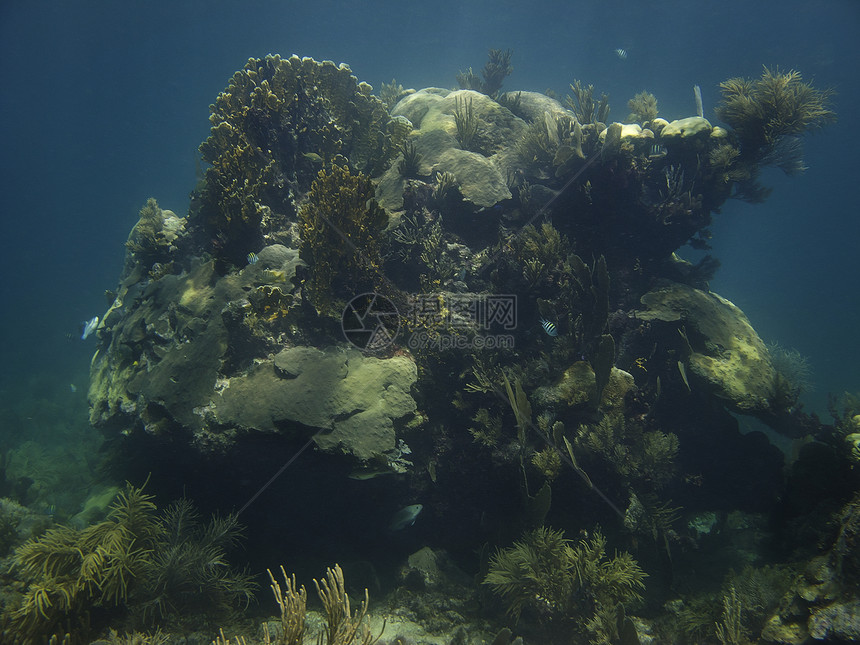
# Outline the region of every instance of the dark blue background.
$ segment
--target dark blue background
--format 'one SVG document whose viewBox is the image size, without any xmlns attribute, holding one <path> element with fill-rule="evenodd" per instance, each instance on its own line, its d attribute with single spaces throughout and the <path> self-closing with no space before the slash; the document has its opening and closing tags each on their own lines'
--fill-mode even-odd
<svg viewBox="0 0 860 645">
<path fill-rule="evenodd" d="M 775 192 L 763 206 L 731 201 L 715 219 L 714 250 L 724 264 L 711 288 L 741 306 L 764 339 L 795 348 L 812 359 L 817 389 L 806 398 L 812 408 L 823 411 L 827 391 L 860 391 L 860 281 L 858 277 L 860 214 L 854 197 L 858 183 L 855 114 L 860 101 L 860 3 L 853 0 L 684 2 L 408 2 L 133 2 L 0 1 L 0 222 L 0 407 L 26 395 L 34 386 L 83 389 L 94 342 L 76 339 L 79 322 L 106 310 L 104 290 L 116 286 L 127 236 L 145 199 L 154 195 L 162 206 L 184 215 L 195 180 L 197 147 L 208 133 L 208 105 L 249 57 L 270 53 L 293 54 L 348 63 L 357 77 L 377 87 L 394 77 L 407 87 L 454 86 L 457 70 L 483 66 L 488 48 L 513 48 L 515 71 L 506 84 L 507 89 L 554 90 L 563 96 L 574 77 L 610 94 L 613 120 L 625 120 L 627 99 L 645 88 L 658 96 L 661 115 L 671 120 L 695 113 L 691 87 L 700 84 L 708 117 L 719 97 L 716 84 L 732 75 L 759 76 L 762 64 L 798 69 L 819 87 L 834 87 L 840 122 L 806 139 L 808 172 L 790 179 L 775 171 L 764 176 Z M 629 58 L 620 61 L 612 51 L 625 48 Z"/>
</svg>

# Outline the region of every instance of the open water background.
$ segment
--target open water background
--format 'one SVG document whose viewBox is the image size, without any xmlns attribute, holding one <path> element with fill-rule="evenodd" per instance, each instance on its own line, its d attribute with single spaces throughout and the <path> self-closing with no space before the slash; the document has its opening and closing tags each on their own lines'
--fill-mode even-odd
<svg viewBox="0 0 860 645">
<path fill-rule="evenodd" d="M 31 432 L 9 424 L 45 423 L 44 410 L 85 423 L 86 380 L 95 339 L 80 341 L 79 323 L 106 310 L 105 290 L 114 288 L 122 266 L 125 239 L 147 197 L 155 196 L 163 208 L 185 215 L 198 170 L 197 146 L 208 135 L 208 106 L 249 57 L 296 54 L 348 63 L 356 76 L 377 88 L 394 77 L 406 87 L 455 86 L 458 70 L 483 67 L 488 48 L 512 48 L 514 71 L 504 88 L 542 91 L 552 87 L 562 98 L 574 78 L 610 95 L 611 120 L 625 120 L 628 98 L 645 89 L 658 96 L 660 115 L 670 120 L 695 114 L 692 85 L 701 85 L 706 115 L 712 119 L 720 81 L 735 76 L 759 77 L 763 64 L 798 69 L 819 88 L 833 87 L 839 123 L 805 139 L 807 173 L 793 178 L 768 170 L 762 179 L 775 190 L 767 202 L 757 206 L 731 200 L 715 218 L 713 251 L 723 264 L 710 288 L 742 307 L 763 339 L 796 349 L 811 360 L 816 388 L 805 396 L 806 408 L 826 415 L 827 392 L 860 392 L 860 214 L 857 203 L 857 107 L 860 103 L 860 5 L 854 0 L 787 1 L 523 2 L 485 1 L 246 2 L 203 1 L 1 1 L 0 6 L 0 401 L 0 439 Z M 615 56 L 616 47 L 629 52 L 626 61 Z"/>
</svg>

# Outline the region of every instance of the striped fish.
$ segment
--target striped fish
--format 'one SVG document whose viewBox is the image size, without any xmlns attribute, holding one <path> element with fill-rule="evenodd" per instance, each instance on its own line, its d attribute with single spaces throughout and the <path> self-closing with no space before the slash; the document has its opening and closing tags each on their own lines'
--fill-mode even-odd
<svg viewBox="0 0 860 645">
<path fill-rule="evenodd" d="M 621 60 L 626 60 L 628 55 L 626 50 L 622 48 L 619 48 L 614 50 L 615 55 Z"/>
<path fill-rule="evenodd" d="M 544 330 L 547 335 L 551 337 L 557 337 L 558 333 L 557 329 L 554 323 L 545 319 L 541 318 L 540 323 Z"/>
<path fill-rule="evenodd" d="M 253 265 L 257 263 L 258 261 L 258 257 L 256 253 L 252 252 L 250 252 L 247 256 L 247 260 L 249 265 Z"/>
</svg>

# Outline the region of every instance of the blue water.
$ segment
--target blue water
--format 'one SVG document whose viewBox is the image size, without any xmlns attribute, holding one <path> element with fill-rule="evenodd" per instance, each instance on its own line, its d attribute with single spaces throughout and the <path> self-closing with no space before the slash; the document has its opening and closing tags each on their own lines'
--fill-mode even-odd
<svg viewBox="0 0 860 645">
<path fill-rule="evenodd" d="M 691 85 L 700 84 L 708 116 L 718 98 L 717 83 L 734 75 L 758 76 L 762 64 L 799 69 L 819 87 L 834 87 L 839 123 L 806 140 L 806 174 L 789 179 L 777 171 L 764 176 L 775 192 L 765 204 L 753 206 L 731 200 L 714 219 L 714 253 L 724 262 L 711 288 L 741 306 L 763 338 L 794 348 L 810 358 L 817 388 L 806 396 L 807 409 L 824 412 L 827 392 L 860 391 L 860 291 L 857 280 L 860 227 L 856 203 L 856 156 L 852 111 L 860 102 L 858 82 L 860 3 L 849 0 L 750 3 L 744 2 L 527 2 L 186 2 L 5 2 L 0 5 L 0 138 L 1 242 L 0 400 L 19 400 L 36 381 L 83 388 L 93 343 L 76 340 L 79 322 L 105 310 L 104 290 L 114 287 L 121 265 L 125 238 L 146 198 L 154 195 L 162 206 L 183 214 L 195 181 L 197 145 L 207 136 L 208 105 L 247 58 L 274 52 L 347 62 L 357 77 L 376 86 L 394 78 L 408 87 L 454 86 L 457 70 L 482 66 L 488 47 L 514 49 L 514 70 L 505 88 L 564 92 L 575 77 L 609 93 L 615 120 L 626 117 L 626 99 L 644 88 L 658 96 L 661 116 L 680 117 L 694 113 Z M 619 46 L 629 53 L 625 61 L 612 53 Z"/>
</svg>

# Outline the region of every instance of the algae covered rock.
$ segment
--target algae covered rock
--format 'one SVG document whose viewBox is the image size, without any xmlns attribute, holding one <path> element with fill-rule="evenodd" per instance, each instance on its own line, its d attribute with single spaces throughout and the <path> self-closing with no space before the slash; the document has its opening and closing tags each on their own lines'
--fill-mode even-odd
<svg viewBox="0 0 860 645">
<path fill-rule="evenodd" d="M 449 172 L 455 179 L 463 198 L 477 208 L 487 208 L 512 197 L 505 178 L 513 170 L 514 162 L 510 142 L 515 141 L 526 128 L 525 122 L 488 96 L 471 90 L 450 91 L 438 88 L 427 88 L 404 97 L 392 110 L 392 115 L 407 118 L 414 128 L 408 139 L 420 156 L 420 174 L 425 176 Z M 402 206 L 403 181 L 395 162 L 380 180 L 378 195 L 381 205 L 392 210 L 399 210 Z M 466 140 L 458 130 L 458 118 L 470 121 L 475 130 L 474 135 Z"/>
<path fill-rule="evenodd" d="M 648 292 L 640 298 L 646 309 L 635 314 L 642 319 L 667 323 L 675 326 L 685 334 L 689 344 L 688 368 L 692 376 L 693 387 L 702 387 L 724 400 L 737 411 L 745 413 L 766 412 L 769 408 L 769 400 L 775 375 L 766 347 L 741 310 L 731 302 L 717 295 L 679 284 L 671 284 Z"/>
<path fill-rule="evenodd" d="M 294 56 L 286 58 L 270 54 L 262 59 L 250 58 L 242 70 L 237 71 L 211 107 L 210 136 L 199 146 L 203 160 L 209 164 L 199 197 L 199 210 L 195 222 L 206 235 L 218 242 L 213 249 L 217 257 L 238 264 L 249 251 L 270 242 L 295 212 L 294 192 L 307 190 L 321 168 L 332 163 L 348 163 L 355 169 L 369 175 L 377 175 L 387 168 L 400 143 L 388 129 L 389 115 L 384 103 L 370 93 L 373 87 L 356 79 L 348 66 Z"/>
<path fill-rule="evenodd" d="M 245 337 L 242 333 L 272 317 L 271 300 L 261 297 L 262 292 L 291 295 L 286 286 L 300 263 L 297 250 L 277 245 L 261 250 L 258 262 L 237 273 L 219 276 L 213 260 L 199 260 L 185 273 L 123 286 L 104 318 L 104 328 L 99 332 L 102 343 L 92 360 L 89 393 L 91 424 L 112 431 L 133 432 L 139 428 L 155 436 L 178 426 L 197 431 L 201 426 L 201 417 L 194 411 L 196 407 L 207 404 L 219 377 L 236 362 L 230 355 L 239 349 Z M 231 312 L 235 309 L 241 312 L 242 325 L 236 323 Z"/>
<path fill-rule="evenodd" d="M 100 332 L 104 345 L 93 359 L 90 384 L 91 423 L 110 432 L 168 437 L 189 432 L 198 450 L 228 449 L 248 433 L 282 433 L 294 438 L 312 429 L 324 431 L 314 438 L 321 449 L 346 453 L 359 460 L 382 459 L 396 448 L 395 421 L 413 414 L 417 406 L 409 393 L 418 376 L 412 358 L 401 356 L 385 359 L 366 357 L 353 347 L 320 349 L 302 345 L 300 311 L 290 281 L 301 262 L 297 250 L 274 244 L 261 250 L 254 264 L 224 276 L 217 275 L 213 260 L 197 262 L 188 273 L 130 287 L 112 306 L 107 326 Z"/>
<path fill-rule="evenodd" d="M 707 138 L 711 133 L 713 128 L 709 121 L 702 117 L 695 116 L 681 119 L 670 122 L 663 127 L 660 135 L 664 143 L 669 142 L 681 142 L 688 141 L 700 138 Z"/>
<path fill-rule="evenodd" d="M 315 443 L 324 450 L 349 454 L 363 462 L 384 457 L 396 449 L 395 422 L 415 412 L 416 405 L 409 392 L 418 378 L 414 361 L 404 356 L 382 359 L 362 355 L 357 349 L 332 347 L 324 350 L 305 346 L 297 346 L 282 350 L 270 361 L 264 361 L 247 374 L 226 380 L 213 398 L 206 416 L 220 427 L 255 430 L 271 433 L 306 428 L 323 430 L 314 436 Z"/>
<path fill-rule="evenodd" d="M 597 392 L 597 384 L 595 372 L 591 365 L 585 361 L 577 361 L 567 368 L 553 385 L 539 389 L 538 397 L 546 403 L 574 408 L 581 408 L 593 405 Z M 612 366 L 608 382 L 603 389 L 599 406 L 605 412 L 622 410 L 625 396 L 634 386 L 633 376 L 628 373 Z"/>
</svg>

